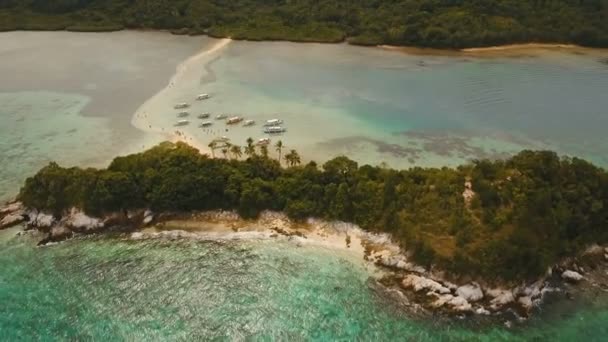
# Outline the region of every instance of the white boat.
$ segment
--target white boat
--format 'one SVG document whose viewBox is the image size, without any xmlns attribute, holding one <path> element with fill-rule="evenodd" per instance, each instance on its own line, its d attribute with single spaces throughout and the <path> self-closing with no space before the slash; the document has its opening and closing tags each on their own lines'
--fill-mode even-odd
<svg viewBox="0 0 608 342">
<path fill-rule="evenodd" d="M 232 117 L 228 119 L 227 119 L 226 123 L 229 124 L 236 124 L 243 121 L 243 118 L 241 117 L 235 116 L 237 117 Z"/>
<path fill-rule="evenodd" d="M 226 119 L 227 117 L 227 115 L 225 114 L 220 114 L 216 116 L 215 119 L 218 120 Z"/>
<path fill-rule="evenodd" d="M 202 128 L 212 126 L 213 124 L 214 123 L 210 121 L 207 121 L 203 122 L 198 126 Z"/>
<path fill-rule="evenodd" d="M 198 116 L 199 119 L 204 119 L 209 118 L 211 114 L 209 113 L 203 113 L 199 115 Z"/>
<path fill-rule="evenodd" d="M 271 141 L 269 138 L 262 138 L 258 140 L 257 144 L 260 145 L 269 145 Z"/>
<path fill-rule="evenodd" d="M 176 116 L 181 117 L 185 117 L 189 116 L 190 113 L 186 111 L 185 111 L 178 113 L 178 115 Z"/>
<path fill-rule="evenodd" d="M 188 108 L 190 105 L 187 103 L 179 103 L 174 106 L 174 109 L 181 109 Z"/>
<path fill-rule="evenodd" d="M 208 94 L 201 94 L 197 96 L 196 99 L 197 100 L 199 101 L 209 99 L 210 97 L 210 95 Z"/>
<path fill-rule="evenodd" d="M 253 120 L 247 120 L 244 122 L 244 126 L 251 126 L 255 125 L 255 121 Z"/>
<path fill-rule="evenodd" d="M 279 119 L 270 119 L 265 122 L 264 126 L 277 126 L 283 123 L 283 120 Z"/>
<path fill-rule="evenodd" d="M 190 122 L 187 120 L 180 120 L 174 125 L 177 126 L 184 126 L 189 124 Z"/>
<path fill-rule="evenodd" d="M 284 127 L 278 126 L 270 126 L 264 128 L 264 133 L 271 134 L 278 134 L 286 132 L 286 130 Z"/>
</svg>

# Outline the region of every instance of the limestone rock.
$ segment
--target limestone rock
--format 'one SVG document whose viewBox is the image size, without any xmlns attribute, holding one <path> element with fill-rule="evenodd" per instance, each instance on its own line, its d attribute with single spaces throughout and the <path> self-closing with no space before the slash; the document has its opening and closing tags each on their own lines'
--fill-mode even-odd
<svg viewBox="0 0 608 342">
<path fill-rule="evenodd" d="M 35 211 L 31 211 L 28 215 L 30 219 L 29 224 L 34 227 L 41 228 L 48 228 L 54 225 L 55 221 L 53 215 L 48 214 L 34 210 Z"/>
<path fill-rule="evenodd" d="M 104 223 L 100 219 L 87 216 L 86 214 L 80 211 L 73 209 L 69 217 L 67 218 L 66 223 L 67 226 L 74 229 L 84 231 L 93 231 L 100 228 L 104 228 Z"/>
<path fill-rule="evenodd" d="M 131 238 L 135 240 L 140 240 L 144 238 L 144 234 L 141 232 L 135 232 L 131 234 Z"/>
<path fill-rule="evenodd" d="M 143 224 L 146 225 L 150 224 L 153 220 L 154 219 L 154 215 L 152 211 L 150 210 L 146 210 L 144 213 Z"/>
<path fill-rule="evenodd" d="M 50 240 L 55 241 L 61 241 L 69 238 L 72 237 L 73 233 L 71 230 L 66 227 L 62 226 L 56 226 L 51 229 L 50 234 Z"/>
<path fill-rule="evenodd" d="M 455 296 L 446 303 L 448 305 L 453 309 L 460 312 L 468 312 L 472 310 L 472 307 L 470 303 L 464 298 L 459 296 Z"/>
<path fill-rule="evenodd" d="M 21 212 L 15 212 L 5 215 L 0 222 L 0 229 L 1 229 L 13 226 L 18 224 L 24 221 L 24 218 Z"/>
<path fill-rule="evenodd" d="M 514 302 L 515 298 L 511 290 L 497 289 L 489 289 L 491 290 L 486 290 L 486 294 L 493 298 L 490 303 L 493 309 L 497 309 L 501 307 L 510 303 Z"/>
<path fill-rule="evenodd" d="M 438 297 L 438 299 L 431 304 L 432 307 L 437 308 L 444 306 L 446 303 L 452 300 L 454 296 L 450 294 L 447 294 L 443 295 L 437 295 Z"/>
<path fill-rule="evenodd" d="M 527 296 L 523 296 L 518 299 L 518 302 L 524 309 L 529 310 L 533 307 L 533 302 L 531 298 Z"/>
<path fill-rule="evenodd" d="M 583 276 L 579 273 L 571 270 L 567 270 L 562 273 L 562 278 L 568 281 L 574 282 L 578 282 L 583 279 Z"/>
<path fill-rule="evenodd" d="M 475 302 L 480 300 L 484 298 L 483 292 L 480 286 L 476 283 L 471 283 L 473 284 L 469 284 L 456 288 L 456 294 L 470 302 Z"/>
<path fill-rule="evenodd" d="M 477 314 L 482 315 L 489 315 L 490 313 L 491 312 L 486 309 L 482 307 L 480 307 L 475 310 L 476 315 Z"/>
<path fill-rule="evenodd" d="M 18 211 L 22 211 L 23 209 L 23 204 L 20 202 L 14 202 L 8 204 L 0 209 L 0 216 L 10 214 Z"/>
<path fill-rule="evenodd" d="M 441 294 L 448 294 L 451 292 L 450 289 L 435 281 L 427 278 L 411 274 L 409 274 L 403 279 L 402 283 L 403 287 L 407 288 L 411 288 L 417 292 L 424 290 L 430 291 Z"/>
</svg>

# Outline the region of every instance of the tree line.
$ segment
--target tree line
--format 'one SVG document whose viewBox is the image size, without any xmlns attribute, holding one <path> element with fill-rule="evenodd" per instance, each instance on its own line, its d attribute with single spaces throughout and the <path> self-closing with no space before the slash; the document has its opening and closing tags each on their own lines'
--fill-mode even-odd
<svg viewBox="0 0 608 342">
<path fill-rule="evenodd" d="M 561 158 L 549 151 L 524 151 L 507 160 L 479 160 L 457 168 L 416 168 L 401 170 L 359 164 L 342 155 L 321 165 L 311 162 L 301 166 L 299 155 L 293 150 L 287 154 L 298 155 L 283 167 L 279 161 L 269 157 L 264 148 L 254 146 L 253 151 L 242 157 L 235 147 L 219 147 L 226 158 L 212 158 L 183 143 L 163 143 L 145 152 L 117 158 L 105 169 L 63 168 L 53 162 L 25 181 L 18 198 L 28 206 L 61 214 L 71 207 L 78 207 L 93 215 L 139 208 L 150 208 L 156 211 L 237 210 L 244 218 L 254 218 L 263 210 L 283 211 L 295 221 L 313 217 L 354 223 L 369 231 L 389 233 L 408 250 L 416 261 L 426 266 L 435 265 L 454 274 L 505 280 L 520 280 L 538 276 L 561 258 L 574 255 L 593 242 L 608 242 L 608 174 L 603 170 L 579 158 Z M 476 195 L 468 200 L 462 195 L 468 181 Z M 284 146 L 275 145 L 278 154 Z"/>
<path fill-rule="evenodd" d="M 176 33 L 191 34 L 208 34 L 212 36 L 254 40 L 282 40 L 332 42 L 348 41 L 355 44 L 374 45 L 383 44 L 421 46 L 443 48 L 458 48 L 528 42 L 573 43 L 587 46 L 608 47 L 608 0 L 397 0 L 391 1 L 369 0 L 342 1 L 332 0 L 234 0 L 230 1 L 206 0 L 0 0 L 0 30 L 16 30 L 21 29 L 94 31 L 149 28 L 171 30 Z"/>
</svg>

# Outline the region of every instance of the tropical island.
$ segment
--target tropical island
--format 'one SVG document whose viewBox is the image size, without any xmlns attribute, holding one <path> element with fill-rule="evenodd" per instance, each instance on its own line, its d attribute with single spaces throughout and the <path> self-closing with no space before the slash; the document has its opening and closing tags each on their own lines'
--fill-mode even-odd
<svg viewBox="0 0 608 342">
<path fill-rule="evenodd" d="M 161 0 L 139 1 L 113 0 L 63 0 L 51 1 L 29 0 L 0 0 L 0 31 L 27 30 L 111 31 L 125 29 L 152 29 L 169 30 L 178 34 L 205 34 L 215 37 L 252 40 L 284 40 L 308 42 L 346 42 L 363 45 L 391 45 L 442 48 L 463 48 L 534 42 L 547 43 L 568 43 L 594 47 L 608 47 L 608 2 L 600 0 L 573 1 L 569 0 L 539 1 L 535 0 L 519 1 L 497 0 L 473 1 L 404 0 L 379 2 L 375 1 L 263 1 Z"/>
<path fill-rule="evenodd" d="M 549 151 L 524 151 L 506 160 L 479 160 L 457 168 L 415 168 L 400 171 L 376 166 L 362 165 L 342 156 L 328 161 L 321 166 L 313 162 L 300 166 L 301 158 L 295 150 L 285 151 L 279 141 L 275 147 L 284 162 L 268 157 L 268 146 L 256 147 L 250 138 L 245 148 L 229 144 L 213 147 L 222 151 L 223 157 L 212 158 L 183 143 L 164 143 L 144 152 L 116 158 L 106 169 L 63 168 L 52 162 L 26 181 L 18 196 L 24 206 L 46 212 L 59 219 L 73 207 L 100 218 L 109 213 L 145 208 L 158 212 L 184 212 L 218 210 L 235 210 L 242 218 L 255 218 L 264 210 L 283 212 L 297 222 L 313 217 L 334 221 L 351 222 L 370 232 L 388 233 L 410 252 L 417 263 L 426 267 L 433 265 L 456 275 L 490 280 L 519 281 L 537 278 L 562 259 L 576 255 L 592 244 L 608 243 L 608 172 L 578 158 L 561 158 Z"/>
</svg>

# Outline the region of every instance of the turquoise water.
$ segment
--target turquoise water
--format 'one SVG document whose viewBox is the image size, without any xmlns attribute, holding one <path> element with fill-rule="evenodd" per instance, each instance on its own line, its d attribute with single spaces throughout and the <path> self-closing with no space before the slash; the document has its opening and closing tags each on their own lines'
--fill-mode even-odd
<svg viewBox="0 0 608 342">
<path fill-rule="evenodd" d="M 13 230 L 0 232 L 0 340 L 212 340 L 371 340 L 456 341 L 541 340 L 570 341 L 581 338 L 591 341 L 601 341 L 608 331 L 608 306 L 600 301 L 587 305 L 586 309 L 569 312 L 573 308 L 565 308 L 517 328 L 508 329 L 501 326 L 486 327 L 454 321 L 419 320 L 409 316 L 397 306 L 395 297 L 389 297 L 381 291 L 361 264 L 341 252 L 311 246 L 297 247 L 294 243 L 273 241 L 237 241 L 207 242 L 183 240 L 173 241 L 154 240 L 130 241 L 119 238 L 96 238 L 69 242 L 50 247 L 35 248 L 30 237 L 14 237 Z"/>
</svg>

